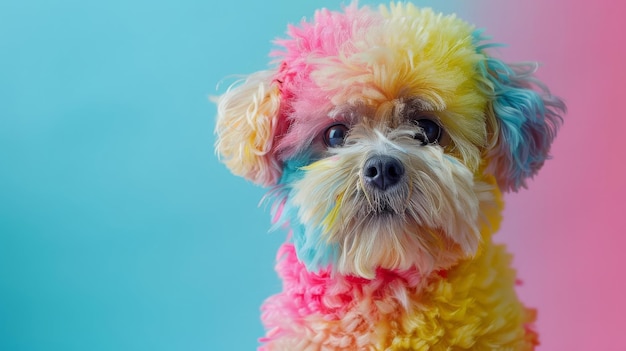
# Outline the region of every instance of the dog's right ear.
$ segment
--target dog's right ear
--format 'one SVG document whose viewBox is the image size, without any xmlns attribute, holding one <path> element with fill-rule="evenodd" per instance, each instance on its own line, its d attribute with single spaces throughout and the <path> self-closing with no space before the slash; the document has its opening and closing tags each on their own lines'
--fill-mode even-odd
<svg viewBox="0 0 626 351">
<path fill-rule="evenodd" d="M 217 137 L 216 144 L 216 151 L 222 160 L 233 174 L 243 177 L 259 185 L 268 186 L 276 184 L 280 177 L 282 168 L 273 151 L 273 147 L 279 121 L 279 117 L 281 97 L 280 88 L 277 82 L 273 81 L 275 71 L 268 70 L 258 72 L 251 75 L 246 79 L 234 84 L 217 100 L 218 106 L 217 124 L 215 131 Z"/>
<path fill-rule="evenodd" d="M 496 58 L 486 57 L 479 67 L 483 80 L 485 91 L 491 100 L 487 110 L 487 129 L 491 136 L 486 157 L 490 160 L 486 171 L 494 175 L 501 189 L 505 191 L 516 191 L 526 186 L 526 181 L 534 176 L 549 157 L 550 147 L 562 122 L 562 115 L 566 110 L 564 102 L 553 94 L 533 75 L 538 64 L 530 63 L 509 65 Z"/>
</svg>

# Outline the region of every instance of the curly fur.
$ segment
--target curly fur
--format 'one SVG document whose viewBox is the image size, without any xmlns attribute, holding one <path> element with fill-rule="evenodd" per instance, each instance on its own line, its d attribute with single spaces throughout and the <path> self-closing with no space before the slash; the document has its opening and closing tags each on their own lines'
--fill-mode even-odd
<svg viewBox="0 0 626 351">
<path fill-rule="evenodd" d="M 493 243 L 492 235 L 498 230 L 502 208 L 501 192 L 523 189 L 548 157 L 566 106 L 533 76 L 537 64 L 507 64 L 487 54 L 491 43 L 474 27 L 452 15 L 447 16 L 406 3 L 393 3 L 376 11 L 353 3 L 340 12 L 319 10 L 313 19 L 288 28 L 288 38 L 278 40 L 279 49 L 272 52 L 276 67 L 252 75 L 229 89 L 219 100 L 216 150 L 234 174 L 271 188 L 265 200 L 271 203 L 274 227 L 288 230 L 288 240 L 279 251 L 277 270 L 284 282 L 283 291 L 269 298 L 263 306 L 263 321 L 268 331 L 260 350 L 532 350 L 539 340 L 533 329 L 534 310 L 525 308 L 515 294 L 515 275 L 504 247 Z M 366 170 L 372 159 L 383 159 L 394 161 L 395 180 L 388 188 L 373 184 Z M 327 133 L 338 125 L 340 143 L 330 145 Z M 428 125 L 441 131 L 432 141 L 426 137 Z"/>
</svg>

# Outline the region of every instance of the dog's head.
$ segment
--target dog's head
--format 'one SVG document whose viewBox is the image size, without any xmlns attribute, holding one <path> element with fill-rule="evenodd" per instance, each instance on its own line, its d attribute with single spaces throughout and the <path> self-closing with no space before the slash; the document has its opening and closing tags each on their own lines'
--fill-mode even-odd
<svg viewBox="0 0 626 351">
<path fill-rule="evenodd" d="M 218 101 L 217 150 L 232 172 L 259 184 L 272 187 L 273 211 L 276 225 L 289 224 L 299 259 L 311 270 L 329 268 L 336 272 L 372 278 L 377 268 L 402 269 L 416 267 L 422 272 L 445 268 L 476 253 L 481 239 L 479 231 L 481 212 L 499 191 L 518 191 L 545 162 L 565 105 L 532 76 L 536 66 L 531 64 L 508 65 L 486 54 L 489 45 L 479 31 L 454 16 L 445 16 L 407 4 L 394 4 L 377 12 L 353 4 L 340 13 L 323 10 L 317 12 L 313 20 L 288 29 L 289 38 L 277 42 L 283 48 L 273 53 L 277 60 L 275 68 L 253 74 L 227 91 Z"/>
</svg>

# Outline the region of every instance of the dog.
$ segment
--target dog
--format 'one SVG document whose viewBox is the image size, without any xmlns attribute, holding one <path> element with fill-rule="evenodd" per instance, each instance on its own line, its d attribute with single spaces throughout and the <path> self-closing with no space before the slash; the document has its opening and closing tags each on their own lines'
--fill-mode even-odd
<svg viewBox="0 0 626 351">
<path fill-rule="evenodd" d="M 375 9 L 353 3 L 338 11 L 318 10 L 312 20 L 288 27 L 287 38 L 277 40 L 272 68 L 254 73 L 232 86 L 217 100 L 216 151 L 231 172 L 270 189 L 264 201 L 270 205 L 274 228 L 286 228 L 288 236 L 278 253 L 276 270 L 283 281 L 283 291 L 267 299 L 262 308 L 262 320 L 267 330 L 259 350 L 532 350 L 539 341 L 533 325 L 536 311 L 525 307 L 515 294 L 516 277 L 505 247 L 491 241 L 501 222 L 502 193 L 521 190 L 544 164 L 565 112 L 565 104 L 534 77 L 536 63 L 507 64 L 487 53 L 495 45 L 478 29 L 453 15 L 444 15 L 406 3 L 395 3 Z"/>
</svg>

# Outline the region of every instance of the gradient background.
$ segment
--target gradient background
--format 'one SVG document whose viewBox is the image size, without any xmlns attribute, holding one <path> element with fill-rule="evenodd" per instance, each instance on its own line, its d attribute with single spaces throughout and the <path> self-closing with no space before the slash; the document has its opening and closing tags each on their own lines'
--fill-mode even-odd
<svg viewBox="0 0 626 351">
<path fill-rule="evenodd" d="M 4 1 L 0 5 L 0 350 L 253 350 L 263 332 L 258 309 L 263 299 L 281 288 L 273 270 L 273 258 L 284 233 L 266 234 L 270 222 L 267 210 L 256 206 L 264 191 L 228 173 L 212 153 L 215 107 L 206 97 L 223 91 L 235 75 L 265 69 L 272 38 L 283 35 L 286 25 L 311 15 L 316 7 L 340 8 L 338 1 L 204 1 L 115 0 L 96 2 L 77 0 Z M 508 61 L 538 60 L 544 64 L 539 76 L 569 104 L 569 114 L 553 149 L 553 157 L 528 190 L 510 196 L 500 239 L 509 243 L 524 285 L 519 292 L 528 304 L 539 308 L 540 350 L 626 350 L 626 231 L 626 172 L 625 101 L 626 63 L 624 12 L 626 6 L 617 1 L 432 1 L 417 2 L 448 12 L 452 11 L 488 30 L 496 41 L 510 44 L 499 52 Z M 217 91 L 215 84 L 227 78 Z"/>
</svg>

